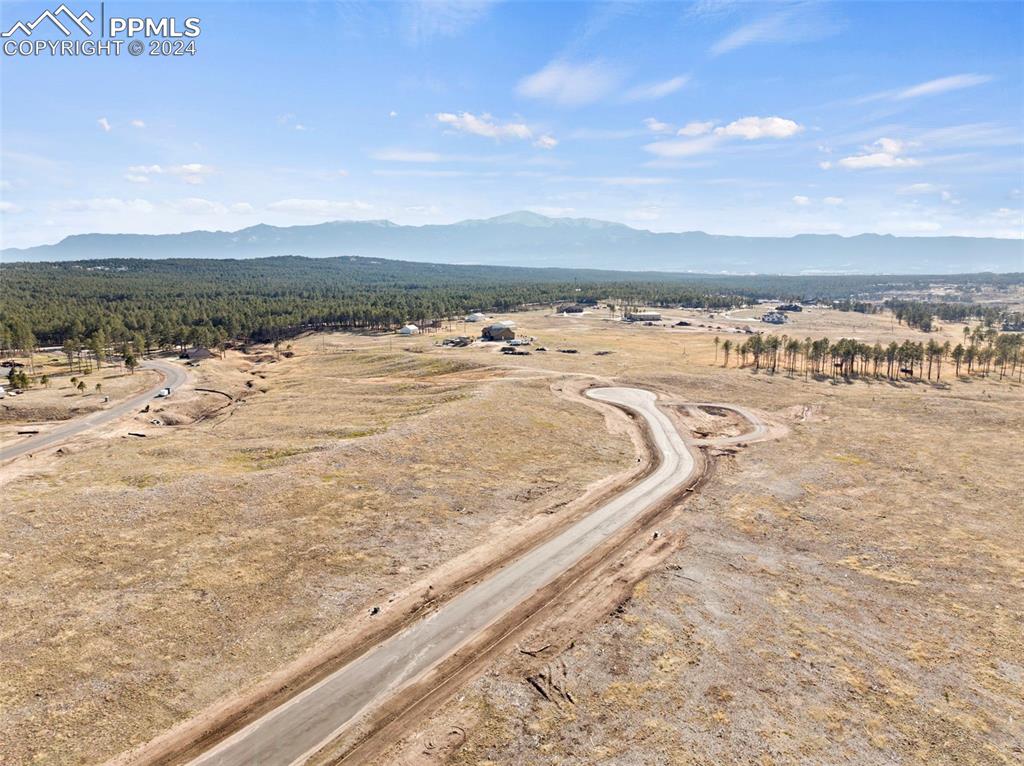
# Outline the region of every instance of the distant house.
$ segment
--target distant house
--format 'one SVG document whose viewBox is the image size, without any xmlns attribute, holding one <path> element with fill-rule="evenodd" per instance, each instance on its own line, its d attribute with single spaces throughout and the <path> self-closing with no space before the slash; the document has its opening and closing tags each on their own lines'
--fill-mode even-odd
<svg viewBox="0 0 1024 766">
<path fill-rule="evenodd" d="M 398 330 L 398 334 L 409 336 L 417 334 L 420 332 L 419 328 L 413 324 L 407 324 Z"/>
<path fill-rule="evenodd" d="M 780 312 L 802 312 L 802 306 L 798 304 L 793 303 L 789 304 L 783 304 L 776 307 L 775 311 Z"/>
<path fill-rule="evenodd" d="M 179 358 L 194 362 L 215 358 L 215 354 L 205 347 L 195 347 L 182 352 L 179 356 Z"/>
<path fill-rule="evenodd" d="M 773 311 L 768 312 L 761 317 L 762 322 L 773 324 L 785 324 L 788 320 L 785 314 L 779 311 Z"/>
<path fill-rule="evenodd" d="M 485 321 L 487 317 L 483 314 L 478 312 L 473 312 L 466 316 L 465 319 L 466 322 L 478 322 Z"/>
<path fill-rule="evenodd" d="M 627 320 L 635 322 L 648 322 L 661 321 L 662 317 L 660 313 L 652 310 L 643 310 L 639 311 L 628 312 L 626 315 Z"/>
<path fill-rule="evenodd" d="M 488 326 L 483 329 L 481 336 L 484 341 L 507 341 L 515 338 L 515 323 L 509 320 L 504 320 Z"/>
</svg>

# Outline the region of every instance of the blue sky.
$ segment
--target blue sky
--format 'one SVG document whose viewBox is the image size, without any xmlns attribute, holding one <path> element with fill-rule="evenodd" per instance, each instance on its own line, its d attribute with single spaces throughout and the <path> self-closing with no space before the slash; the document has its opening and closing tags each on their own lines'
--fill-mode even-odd
<svg viewBox="0 0 1024 766">
<path fill-rule="evenodd" d="M 653 230 L 789 236 L 805 232 L 1021 237 L 1024 178 L 1024 4 L 1018 3 L 539 3 L 286 3 L 112 2 L 105 6 L 106 15 L 198 16 L 202 26 L 195 57 L 4 57 L 0 74 L 2 92 L 0 190 L 4 247 L 41 244 L 80 232 L 159 232 L 381 218 L 409 224 L 443 223 L 527 209 L 550 215 L 602 218 Z M 0 17 L 3 30 L 54 5 L 3 2 Z M 99 19 L 99 3 L 70 3 L 76 12 L 90 8 Z"/>
</svg>

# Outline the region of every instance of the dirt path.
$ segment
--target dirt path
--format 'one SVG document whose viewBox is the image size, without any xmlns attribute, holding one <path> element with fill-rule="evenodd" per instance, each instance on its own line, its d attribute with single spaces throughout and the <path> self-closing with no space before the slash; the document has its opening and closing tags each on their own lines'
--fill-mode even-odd
<svg viewBox="0 0 1024 766">
<path fill-rule="evenodd" d="M 631 524 L 686 489 L 703 463 L 676 426 L 655 404 L 656 397 L 646 390 L 605 388 L 590 392 L 591 398 L 618 406 L 644 423 L 651 445 L 659 459 L 657 467 L 638 476 L 635 484 L 524 555 L 417 620 L 419 610 L 390 637 L 383 636 L 337 670 L 299 688 L 278 675 L 276 688 L 263 687 L 277 705 L 255 704 L 250 707 L 261 716 L 225 706 L 208 712 L 143 748 L 114 760 L 118 763 L 178 762 L 196 753 L 195 764 L 282 763 L 303 762 L 318 751 L 363 717 L 364 730 L 380 729 L 364 716 L 383 700 L 391 698 L 383 713 L 393 722 L 396 710 L 423 700 L 423 685 L 434 690 L 466 670 L 466 656 L 480 661 L 536 611 L 536 598 L 546 602 L 572 582 L 601 562 L 602 545 L 629 529 Z M 742 437 L 749 441 L 762 436 L 760 419 L 746 412 L 755 428 Z M 202 749 L 224 736 L 228 737 L 202 754 Z M 569 395 L 580 396 L 577 386 L 567 386 Z M 365 748 L 368 730 L 358 736 Z"/>
<path fill-rule="evenodd" d="M 19 443 L 0 449 L 0 462 L 9 460 L 63 443 L 83 433 L 110 423 L 131 413 L 151 400 L 163 388 L 177 389 L 187 381 L 189 375 L 181 366 L 158 360 L 149 360 L 142 365 L 142 369 L 153 369 L 161 374 L 161 381 L 150 389 L 108 409 L 99 411 L 27 438 Z"/>
</svg>

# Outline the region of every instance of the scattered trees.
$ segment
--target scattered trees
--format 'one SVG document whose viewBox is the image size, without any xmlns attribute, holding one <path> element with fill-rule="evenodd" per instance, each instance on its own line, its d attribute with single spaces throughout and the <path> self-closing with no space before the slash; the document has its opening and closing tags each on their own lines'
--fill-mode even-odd
<svg viewBox="0 0 1024 766">
<path fill-rule="evenodd" d="M 739 368 L 750 366 L 754 371 L 776 372 L 780 364 L 788 374 L 836 378 L 870 377 L 894 380 L 910 378 L 941 381 L 943 361 L 951 359 L 955 366 L 955 376 L 960 377 L 964 363 L 968 375 L 979 372 L 985 376 L 997 371 L 1001 379 L 1006 376 L 1021 378 L 1024 374 L 1024 334 L 991 332 L 970 333 L 970 345 L 941 343 L 931 339 L 926 343 L 907 340 L 898 345 L 894 340 L 885 347 L 878 343 L 872 345 L 844 337 L 832 343 L 828 338 L 799 340 L 785 336 L 754 334 L 736 347 Z M 728 366 L 730 346 L 726 351 L 724 366 Z"/>
</svg>

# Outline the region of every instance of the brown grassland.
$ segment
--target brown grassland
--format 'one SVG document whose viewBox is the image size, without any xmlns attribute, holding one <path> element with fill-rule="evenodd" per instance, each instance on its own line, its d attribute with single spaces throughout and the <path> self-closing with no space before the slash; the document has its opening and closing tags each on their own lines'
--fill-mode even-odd
<svg viewBox="0 0 1024 766">
<path fill-rule="evenodd" d="M 91 764 L 145 741 L 218 699 L 255 682 L 338 628 L 369 622 L 368 609 L 429 582 L 439 567 L 457 557 L 499 548 L 530 520 L 556 519 L 585 490 L 635 464 L 634 446 L 624 434 L 609 432 L 600 413 L 558 396 L 560 381 L 590 377 L 652 388 L 681 400 L 730 402 L 757 408 L 789 423 L 789 436 L 721 457 L 710 482 L 663 531 L 677 548 L 613 608 L 580 621 L 550 620 L 520 642 L 538 653 L 507 652 L 380 759 L 381 764 L 1017 763 L 1024 757 L 1024 532 L 1020 488 L 1024 387 L 995 377 L 957 380 L 944 367 L 942 384 L 809 380 L 722 367 L 711 339 L 748 324 L 751 311 L 721 318 L 674 311 L 712 329 L 626 326 L 600 312 L 557 318 L 537 310 L 511 316 L 548 351 L 507 358 L 492 344 L 452 350 L 435 345 L 447 333 L 408 338 L 338 334 L 300 338 L 281 359 L 266 349 L 201 363 L 194 384 L 223 394 L 181 390 L 150 414 L 77 441 L 62 456 L 38 455 L 5 473 L 0 556 L 0 763 Z M 929 337 L 884 318 L 816 309 L 774 333 L 882 340 Z M 528 676 L 570 693 L 543 696 Z M 960 325 L 939 331 L 956 343 Z"/>
</svg>

